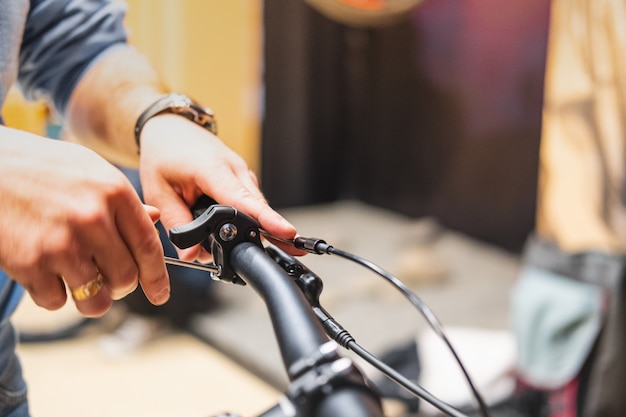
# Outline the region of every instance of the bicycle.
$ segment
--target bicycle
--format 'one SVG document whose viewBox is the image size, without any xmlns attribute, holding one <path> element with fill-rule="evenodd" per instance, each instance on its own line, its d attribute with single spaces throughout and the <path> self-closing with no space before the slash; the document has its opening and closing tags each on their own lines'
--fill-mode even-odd
<svg viewBox="0 0 626 417">
<path fill-rule="evenodd" d="M 330 416 L 383 417 L 381 397 L 364 376 L 363 372 L 348 358 L 339 353 L 340 347 L 351 350 L 412 394 L 428 402 L 447 416 L 466 417 L 464 413 L 443 402 L 381 361 L 357 343 L 347 330 L 342 326 L 320 305 L 319 300 L 323 285 L 321 279 L 295 258 L 271 244 L 262 242 L 261 237 L 276 239 L 262 230 L 256 220 L 232 207 L 220 205 L 205 197 L 200 199 L 192 209 L 195 219 L 190 223 L 169 230 L 170 240 L 181 249 L 200 244 L 213 255 L 214 263 L 206 265 L 167 258 L 165 262 L 209 271 L 214 279 L 241 285 L 250 285 L 264 301 L 270 317 L 285 369 L 290 382 L 283 396 L 276 405 L 259 415 L 263 417 L 291 416 L 296 417 Z M 483 399 L 443 331 L 435 315 L 395 277 L 371 262 L 333 247 L 321 239 L 299 237 L 292 241 L 281 241 L 313 254 L 337 255 L 358 263 L 385 278 L 404 294 L 423 315 L 436 333 L 446 343 L 462 370 L 483 417 L 489 417 L 490 413 Z M 213 417 L 237 416 L 230 412 Z"/>
</svg>

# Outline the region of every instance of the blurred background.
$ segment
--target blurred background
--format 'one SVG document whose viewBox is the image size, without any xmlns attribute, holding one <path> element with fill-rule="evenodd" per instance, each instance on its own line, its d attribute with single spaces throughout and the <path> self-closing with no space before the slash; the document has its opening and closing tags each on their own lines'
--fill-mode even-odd
<svg viewBox="0 0 626 417">
<path fill-rule="evenodd" d="M 354 199 L 416 217 L 432 214 L 449 227 L 513 251 L 518 251 L 533 223 L 535 190 L 549 2 L 538 0 L 500 2 L 496 0 L 423 0 L 395 18 L 363 22 L 320 12 L 325 9 L 311 6 L 325 1 L 261 0 L 210 1 L 129 0 L 128 26 L 132 42 L 150 58 L 173 90 L 186 92 L 217 112 L 221 138 L 245 158 L 259 176 L 268 199 L 277 209 L 347 199 Z M 42 132 L 54 125 L 42 104 L 25 105 L 15 92 L 4 109 L 8 124 Z M 374 8 L 393 7 L 394 1 L 360 1 Z"/>
<path fill-rule="evenodd" d="M 519 251 L 533 227 L 549 3 L 541 0 L 298 0 L 127 0 L 130 41 L 148 56 L 173 91 L 184 92 L 215 110 L 221 139 L 242 156 L 259 177 L 267 199 L 305 234 L 318 236 L 376 262 L 404 278 L 445 322 L 452 325 L 507 329 L 509 291 L 514 279 Z M 284 388 L 284 375 L 268 323 L 255 295 L 229 286 L 220 293 L 225 305 L 185 324 L 188 331 L 221 351 L 273 387 Z M 414 311 L 373 284 L 364 282 L 361 272 L 307 258 L 307 265 L 322 276 L 337 275 L 344 279 L 337 287 L 327 286 L 325 303 L 378 354 L 401 345 L 418 333 Z M 12 91 L 3 110 L 8 125 L 58 138 L 60 121 L 41 103 L 25 103 L 17 91 Z M 190 343 L 187 338 L 180 344 L 136 353 L 150 364 L 133 371 L 139 359 L 120 366 L 157 383 L 162 380 L 149 372 L 151 362 L 164 363 Z M 40 363 L 55 347 L 26 345 L 22 348 L 27 373 L 33 383 L 56 371 Z M 197 370 L 198 356 L 178 355 L 178 369 Z M 51 416 L 55 393 L 48 384 L 48 397 L 39 406 Z M 181 376 L 204 386 L 212 382 L 208 371 L 195 377 Z M 38 313 L 26 306 L 19 319 L 32 322 Z M 350 4 L 365 8 L 367 15 L 342 12 Z M 112 367 L 108 358 L 92 371 L 94 376 Z M 185 405 L 207 410 L 189 398 Z M 63 356 L 57 361 L 44 361 L 46 365 L 63 364 Z M 255 343 L 241 343 L 244 334 Z M 160 415 L 173 415 L 163 406 Z M 67 415 L 67 406 L 59 414 Z"/>
<path fill-rule="evenodd" d="M 322 16 L 302 2 L 268 1 L 264 8 L 264 58 L 265 114 L 262 132 L 262 176 L 269 199 L 279 205 L 299 205 L 350 197 L 412 216 L 434 215 L 445 225 L 512 250 L 518 250 L 533 222 L 537 160 L 549 2 L 538 0 L 500 2 L 496 0 L 425 0 L 393 23 L 379 27 L 350 27 Z"/>
</svg>

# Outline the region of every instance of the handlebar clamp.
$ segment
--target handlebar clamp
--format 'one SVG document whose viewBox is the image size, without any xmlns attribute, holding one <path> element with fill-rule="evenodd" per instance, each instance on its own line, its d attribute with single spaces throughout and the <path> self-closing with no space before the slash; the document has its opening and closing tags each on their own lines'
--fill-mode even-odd
<svg viewBox="0 0 626 417">
<path fill-rule="evenodd" d="M 346 388 L 356 389 L 370 396 L 378 401 L 374 394 L 363 382 L 363 378 L 360 372 L 349 358 L 341 357 L 329 362 L 323 363 L 311 368 L 293 381 L 287 391 L 286 396 L 298 412 L 295 414 L 299 417 L 311 417 L 316 415 L 316 407 L 320 402 L 321 398 L 330 394 Z"/>
</svg>

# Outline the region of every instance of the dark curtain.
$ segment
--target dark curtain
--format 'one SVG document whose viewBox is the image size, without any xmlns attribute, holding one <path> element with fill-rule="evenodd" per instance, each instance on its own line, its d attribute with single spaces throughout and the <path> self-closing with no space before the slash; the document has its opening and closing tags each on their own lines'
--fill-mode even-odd
<svg viewBox="0 0 626 417">
<path fill-rule="evenodd" d="M 304 1 L 276 0 L 264 2 L 264 61 L 265 107 L 262 135 L 262 183 L 265 194 L 275 207 L 290 207 L 347 199 L 356 199 L 412 216 L 436 216 L 444 225 L 511 250 L 519 250 L 534 223 L 534 213 L 549 2 L 538 0 L 426 0 L 402 21 L 380 28 L 353 28 L 334 22 L 311 9 Z"/>
</svg>

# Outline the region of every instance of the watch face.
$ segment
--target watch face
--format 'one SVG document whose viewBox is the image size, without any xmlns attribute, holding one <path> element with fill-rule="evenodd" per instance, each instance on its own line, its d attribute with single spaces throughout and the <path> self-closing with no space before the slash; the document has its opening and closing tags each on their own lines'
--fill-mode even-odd
<svg viewBox="0 0 626 417">
<path fill-rule="evenodd" d="M 303 0 L 308 4 L 332 20 L 351 26 L 374 27 L 393 23 L 402 18 L 412 11 L 423 0 Z"/>
</svg>

